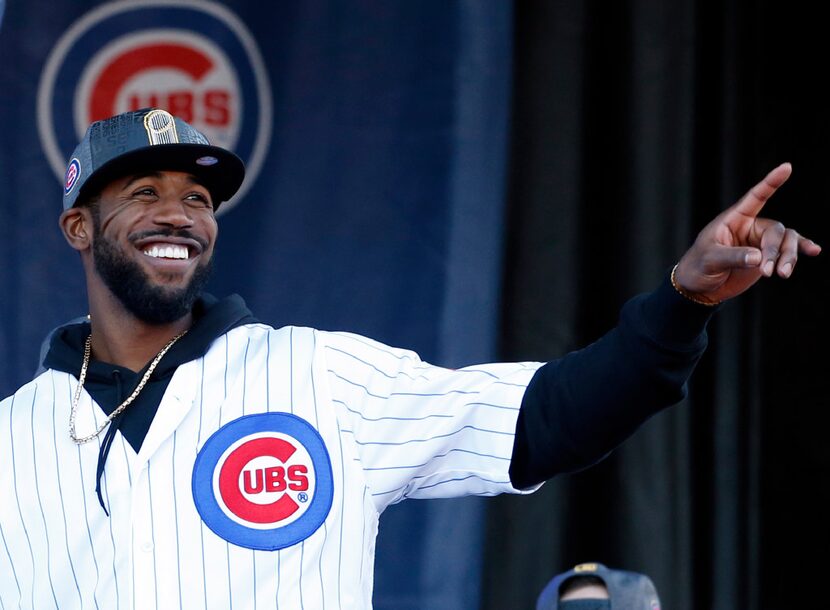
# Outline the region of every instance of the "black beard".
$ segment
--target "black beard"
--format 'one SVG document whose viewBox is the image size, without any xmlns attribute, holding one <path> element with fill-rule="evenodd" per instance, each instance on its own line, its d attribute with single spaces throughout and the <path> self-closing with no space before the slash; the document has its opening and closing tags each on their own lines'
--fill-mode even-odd
<svg viewBox="0 0 830 610">
<path fill-rule="evenodd" d="M 126 257 L 115 244 L 96 231 L 93 243 L 93 259 L 95 268 L 107 287 L 134 316 L 145 323 L 154 324 L 165 324 L 174 322 L 188 314 L 208 281 L 212 267 L 211 261 L 197 266 L 188 285 L 180 289 L 172 289 L 153 285 L 146 274 L 136 262 Z"/>
</svg>

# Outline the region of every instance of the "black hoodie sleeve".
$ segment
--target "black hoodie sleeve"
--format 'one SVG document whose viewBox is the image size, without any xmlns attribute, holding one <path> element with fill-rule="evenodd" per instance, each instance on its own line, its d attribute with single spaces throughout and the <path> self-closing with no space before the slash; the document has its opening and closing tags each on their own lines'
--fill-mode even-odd
<svg viewBox="0 0 830 610">
<path fill-rule="evenodd" d="M 617 326 L 593 344 L 546 364 L 537 371 L 526 390 L 518 419 L 510 469 L 511 482 L 517 489 L 524 489 L 542 482 L 557 474 L 582 469 L 602 459 L 656 412 L 683 399 L 686 395 L 686 383 L 707 345 L 706 325 L 716 308 L 695 304 L 677 293 L 667 278 L 654 292 L 634 297 L 623 306 Z"/>
</svg>

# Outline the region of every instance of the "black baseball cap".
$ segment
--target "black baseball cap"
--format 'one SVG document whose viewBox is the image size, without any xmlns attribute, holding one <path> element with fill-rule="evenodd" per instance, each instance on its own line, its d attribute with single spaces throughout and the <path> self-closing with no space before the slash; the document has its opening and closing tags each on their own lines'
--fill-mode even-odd
<svg viewBox="0 0 830 610">
<path fill-rule="evenodd" d="M 561 602 L 559 598 L 562 587 L 569 579 L 588 576 L 597 578 L 603 582 L 608 591 L 611 610 L 661 610 L 660 601 L 653 583 L 646 575 L 629 571 L 610 569 L 600 563 L 582 563 L 567 571 L 557 575 L 547 584 L 537 600 L 536 610 L 564 610 L 569 602 Z"/>
<path fill-rule="evenodd" d="M 234 195 L 242 183 L 245 172 L 244 164 L 238 156 L 223 148 L 211 145 L 205 136 L 186 122 L 162 109 L 145 108 L 116 115 L 91 124 L 69 160 L 64 181 L 63 207 L 65 211 L 95 193 L 109 182 L 120 177 L 144 171 L 166 170 L 187 172 L 195 176 L 210 192 L 215 210 Z"/>
</svg>

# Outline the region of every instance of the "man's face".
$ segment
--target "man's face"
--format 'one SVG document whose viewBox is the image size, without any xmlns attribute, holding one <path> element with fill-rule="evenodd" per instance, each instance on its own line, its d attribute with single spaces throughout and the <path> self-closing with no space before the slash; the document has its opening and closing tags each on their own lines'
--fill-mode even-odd
<svg viewBox="0 0 830 610">
<path fill-rule="evenodd" d="M 95 269 L 107 287 L 133 315 L 145 322 L 159 324 L 175 321 L 187 314 L 207 281 L 217 232 L 217 225 L 209 192 L 190 175 L 182 172 L 161 171 L 122 178 L 109 183 L 101 192 L 97 202 L 92 204 L 93 228 L 92 254 Z"/>
</svg>

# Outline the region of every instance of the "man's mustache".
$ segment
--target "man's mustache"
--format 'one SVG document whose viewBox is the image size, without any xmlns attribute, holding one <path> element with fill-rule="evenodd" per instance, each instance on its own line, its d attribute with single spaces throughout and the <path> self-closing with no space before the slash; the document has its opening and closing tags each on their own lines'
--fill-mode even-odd
<svg viewBox="0 0 830 610">
<path fill-rule="evenodd" d="M 174 237 L 192 240 L 199 244 L 203 250 L 207 248 L 208 244 L 207 240 L 194 234 L 190 231 L 186 229 L 152 229 L 133 233 L 128 237 L 129 241 L 133 242 L 149 238 L 160 237 Z"/>
</svg>

